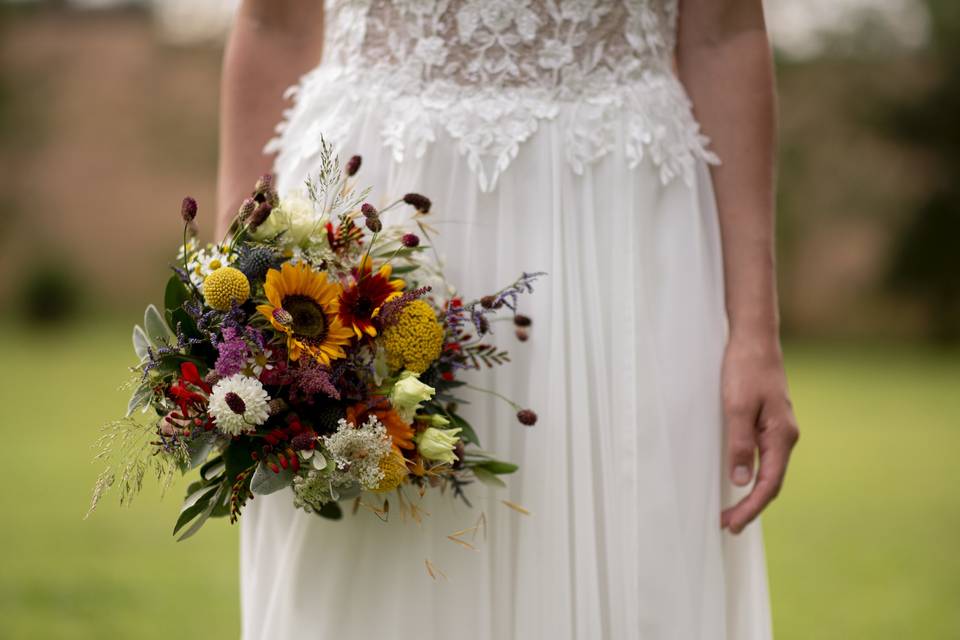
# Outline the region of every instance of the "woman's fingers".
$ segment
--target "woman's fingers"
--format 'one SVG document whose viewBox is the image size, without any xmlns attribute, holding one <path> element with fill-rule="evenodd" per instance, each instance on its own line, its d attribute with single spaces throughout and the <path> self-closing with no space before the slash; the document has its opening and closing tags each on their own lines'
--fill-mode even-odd
<svg viewBox="0 0 960 640">
<path fill-rule="evenodd" d="M 728 469 L 732 482 L 740 487 L 749 483 L 753 479 L 755 452 L 757 443 L 756 423 L 759 412 L 759 399 L 742 401 L 737 399 L 733 399 L 725 402 L 726 441 Z"/>
<path fill-rule="evenodd" d="M 774 411 L 763 410 L 757 434 L 757 443 L 760 453 L 760 463 L 756 482 L 750 493 L 733 506 L 723 511 L 721 518 L 721 526 L 728 527 L 732 533 L 738 533 L 758 515 L 780 492 L 791 452 L 798 439 L 799 433 L 789 402 L 784 402 L 781 407 Z"/>
</svg>

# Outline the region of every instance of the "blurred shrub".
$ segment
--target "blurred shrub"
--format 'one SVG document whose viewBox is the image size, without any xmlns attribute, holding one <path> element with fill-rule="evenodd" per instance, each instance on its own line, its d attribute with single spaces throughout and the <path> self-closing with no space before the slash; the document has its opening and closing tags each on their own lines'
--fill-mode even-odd
<svg viewBox="0 0 960 640">
<path fill-rule="evenodd" d="M 916 213 L 897 237 L 888 281 L 892 288 L 921 300 L 927 310 L 933 335 L 941 340 L 960 341 L 960 252 L 957 248 L 957 240 L 960 236 L 960 79 L 960 4 L 955 0 L 928 0 L 933 26 L 929 63 L 936 68 L 937 79 L 929 90 L 919 95 L 909 95 L 893 109 L 893 131 L 899 139 L 922 150 L 932 163 L 932 189 L 916 207 Z"/>
<path fill-rule="evenodd" d="M 19 278 L 15 292 L 15 314 L 18 319 L 33 326 L 45 327 L 64 324 L 75 319 L 81 314 L 85 307 L 82 282 L 75 269 L 61 260 L 48 261 L 44 260 L 26 268 Z"/>
</svg>

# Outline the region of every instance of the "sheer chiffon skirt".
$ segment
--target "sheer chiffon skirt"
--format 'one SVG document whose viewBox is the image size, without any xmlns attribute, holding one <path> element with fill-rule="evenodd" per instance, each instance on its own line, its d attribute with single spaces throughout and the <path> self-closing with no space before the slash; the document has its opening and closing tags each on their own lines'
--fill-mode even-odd
<svg viewBox="0 0 960 640">
<path fill-rule="evenodd" d="M 498 390 L 537 410 L 540 420 L 533 428 L 520 425 L 508 405 L 487 396 L 461 408 L 478 430 L 483 447 L 522 466 L 503 489 L 469 486 L 472 509 L 446 495 L 425 497 L 423 523 L 403 522 L 395 508 L 386 524 L 364 509 L 335 523 L 293 509 L 288 492 L 254 499 L 241 522 L 243 638 L 518 639 L 645 639 L 762 640 L 772 637 L 760 520 L 736 537 L 719 529 L 719 511 L 740 496 L 724 474 L 719 372 L 726 333 L 718 221 L 709 173 L 698 164 L 691 185 L 679 179 L 664 185 L 656 164 L 648 158 L 632 169 L 616 149 L 575 174 L 563 156 L 563 116 L 545 123 L 523 144 L 493 192 L 483 194 L 454 141 L 441 134 L 419 157 L 397 162 L 384 150 L 376 108 L 343 115 L 330 108 L 301 133 L 313 137 L 337 123 L 340 156 L 363 155 L 359 184 L 376 186 L 371 202 L 387 202 L 410 190 L 427 194 L 435 203 L 429 219 L 448 277 L 468 300 L 497 290 L 525 271 L 546 271 L 534 295 L 521 300 L 521 311 L 533 319 L 530 340 L 518 343 L 510 323 L 495 323 L 495 342 L 511 350 L 512 364 L 472 375 L 472 382 Z M 281 153 L 276 164 L 281 190 L 298 188 L 318 158 Z M 486 532 L 463 536 L 476 550 L 456 544 L 446 536 L 476 524 L 482 513 Z M 503 499 L 524 506 L 530 516 L 506 507 Z"/>
</svg>

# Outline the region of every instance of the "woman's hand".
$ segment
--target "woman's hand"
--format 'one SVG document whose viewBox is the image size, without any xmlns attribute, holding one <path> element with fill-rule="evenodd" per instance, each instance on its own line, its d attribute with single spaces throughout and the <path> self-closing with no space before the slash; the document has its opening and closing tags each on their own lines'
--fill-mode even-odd
<svg viewBox="0 0 960 640">
<path fill-rule="evenodd" d="M 781 351 L 777 339 L 758 340 L 733 337 L 727 345 L 722 368 L 722 390 L 727 446 L 727 472 L 735 485 L 745 486 L 753 479 L 755 452 L 759 452 L 759 468 L 752 491 L 736 504 L 724 510 L 721 515 L 721 527 L 726 527 L 733 533 L 739 533 L 780 493 L 791 452 L 798 440 L 799 432 L 789 396 Z"/>
</svg>

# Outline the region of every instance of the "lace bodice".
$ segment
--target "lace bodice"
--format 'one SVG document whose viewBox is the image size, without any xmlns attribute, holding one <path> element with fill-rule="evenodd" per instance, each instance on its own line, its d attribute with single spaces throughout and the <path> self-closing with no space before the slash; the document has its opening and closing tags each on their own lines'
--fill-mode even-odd
<svg viewBox="0 0 960 640">
<path fill-rule="evenodd" d="M 648 158 L 659 166 L 664 183 L 678 176 L 691 180 L 695 159 L 714 161 L 690 111 L 689 101 L 671 70 L 679 0 L 327 0 L 327 36 L 323 63 L 294 89 L 296 102 L 271 149 L 300 154 L 315 152 L 315 142 L 287 136 L 293 123 L 318 107 L 311 102 L 330 100 L 330 90 L 358 103 L 376 97 L 383 111 L 383 140 L 400 163 L 409 154 L 420 157 L 443 129 L 456 140 L 484 190 L 492 190 L 525 140 L 535 133 L 542 121 L 563 118 L 566 157 L 577 172 L 621 144 L 631 165 Z M 626 122 L 626 138 L 620 140 L 614 123 Z M 336 138 L 336 130 L 325 134 Z"/>
</svg>

